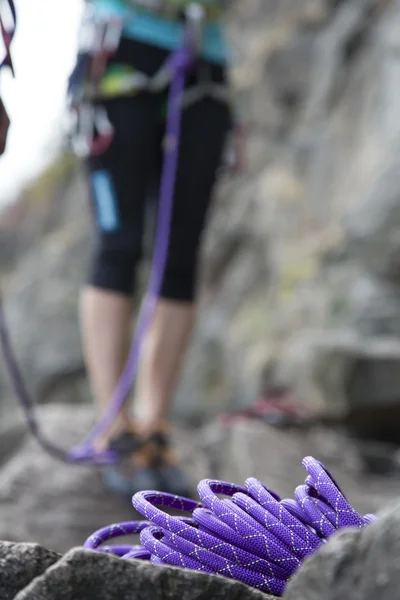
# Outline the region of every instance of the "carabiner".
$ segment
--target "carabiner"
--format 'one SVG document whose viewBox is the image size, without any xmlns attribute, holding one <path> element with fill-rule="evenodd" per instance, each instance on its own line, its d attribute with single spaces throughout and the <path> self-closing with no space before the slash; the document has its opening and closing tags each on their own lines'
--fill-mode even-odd
<svg viewBox="0 0 400 600">
<path fill-rule="evenodd" d="M 106 109 L 102 106 L 94 106 L 93 125 L 93 135 L 90 148 L 91 155 L 96 156 L 103 154 L 108 149 L 112 142 L 114 137 L 114 129 L 108 117 Z M 98 134 L 96 137 L 96 131 Z"/>
</svg>

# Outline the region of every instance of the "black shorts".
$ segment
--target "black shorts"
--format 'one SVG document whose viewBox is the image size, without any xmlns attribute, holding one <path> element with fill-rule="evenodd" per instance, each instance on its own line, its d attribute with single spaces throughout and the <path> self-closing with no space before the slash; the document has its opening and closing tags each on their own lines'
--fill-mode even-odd
<svg viewBox="0 0 400 600">
<path fill-rule="evenodd" d="M 142 92 L 132 97 L 109 100 L 105 104 L 109 118 L 115 129 L 113 144 L 101 155 L 91 157 L 87 160 L 97 227 L 97 247 L 89 283 L 96 287 L 130 295 L 134 292 L 136 267 L 142 255 L 146 209 L 152 185 L 159 180 L 162 163 L 162 147 L 165 130 L 167 91 L 157 94 Z M 179 158 L 175 190 L 170 242 L 161 294 L 165 298 L 190 302 L 194 297 L 201 236 L 223 152 L 227 134 L 231 126 L 231 115 L 228 104 L 211 98 L 204 98 L 183 109 Z M 155 74 L 169 54 L 163 50 L 133 41 L 123 39 L 113 61 L 128 64 L 149 75 Z M 225 68 L 209 64 L 201 67 L 207 68 L 213 82 L 225 82 Z M 196 71 L 187 78 L 187 87 L 197 83 L 200 71 Z"/>
</svg>

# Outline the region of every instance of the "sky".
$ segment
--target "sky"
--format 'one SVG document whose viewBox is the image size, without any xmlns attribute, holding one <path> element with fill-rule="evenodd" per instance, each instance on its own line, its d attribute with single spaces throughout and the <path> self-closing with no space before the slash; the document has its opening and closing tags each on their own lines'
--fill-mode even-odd
<svg viewBox="0 0 400 600">
<path fill-rule="evenodd" d="M 18 28 L 13 44 L 12 53 L 16 75 L 14 80 L 6 70 L 1 75 L 1 94 L 11 119 L 11 124 L 6 152 L 0 159 L 0 206 L 13 198 L 20 187 L 43 168 L 56 149 L 61 131 L 61 120 L 65 104 L 65 94 L 67 78 L 74 64 L 78 29 L 83 7 L 82 0 L 15 0 L 18 16 Z"/>
</svg>

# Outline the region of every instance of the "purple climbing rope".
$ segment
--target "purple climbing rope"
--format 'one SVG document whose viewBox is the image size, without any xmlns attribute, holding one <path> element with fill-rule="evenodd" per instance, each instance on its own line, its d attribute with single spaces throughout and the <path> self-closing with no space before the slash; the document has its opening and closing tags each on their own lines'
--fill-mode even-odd
<svg viewBox="0 0 400 600">
<path fill-rule="evenodd" d="M 139 559 L 149 561 L 156 565 L 170 565 L 228 577 L 275 596 L 282 596 L 287 583 L 306 557 L 314 553 L 331 535 L 343 528 L 364 528 L 378 518 L 370 514 L 363 517 L 350 505 L 337 484 L 324 466 L 312 457 L 306 457 L 302 463 L 308 474 L 303 485 L 296 488 L 294 499 L 282 499 L 255 478 L 247 479 L 244 486 L 213 480 L 203 480 L 198 485 L 199 501 L 154 491 L 144 491 L 136 494 L 132 500 L 133 507 L 147 520 L 117 524 L 98 530 L 86 540 L 84 548 L 110 553 L 125 559 Z M 141 546 L 102 546 L 112 539 L 134 533 L 140 535 Z M 163 509 L 174 509 L 190 516 L 172 516 Z"/>
<path fill-rule="evenodd" d="M 35 405 L 26 385 L 14 353 L 6 323 L 3 306 L 0 298 L 0 341 L 11 381 L 25 413 L 29 429 L 44 449 L 55 458 L 68 463 L 105 464 L 114 462 L 117 458 L 116 453 L 107 450 L 100 452 L 94 450 L 94 441 L 110 427 L 126 401 L 137 373 L 140 352 L 144 338 L 152 319 L 162 283 L 168 250 L 175 183 L 179 152 L 182 100 L 186 74 L 195 63 L 198 44 L 199 23 L 202 17 L 202 13 L 197 11 L 193 18 L 189 17 L 183 46 L 169 57 L 162 70 L 171 82 L 169 91 L 164 160 L 161 181 L 159 210 L 154 252 L 148 287 L 139 316 L 135 335 L 124 371 L 106 410 L 101 419 L 80 445 L 69 451 L 63 449 L 48 440 L 41 431 L 35 412 Z"/>
<path fill-rule="evenodd" d="M 166 70 L 172 74 L 172 81 L 169 92 L 165 150 L 160 192 L 160 204 L 154 252 L 148 288 L 140 312 L 135 337 L 124 370 L 106 411 L 103 417 L 84 441 L 80 447 L 70 452 L 70 457 L 74 460 L 84 459 L 90 455 L 94 441 L 107 430 L 118 414 L 125 402 L 137 373 L 141 348 L 143 340 L 152 320 L 157 300 L 161 287 L 167 256 L 169 242 L 172 210 L 179 149 L 182 97 L 185 81 L 185 74 L 193 60 L 186 47 L 173 54 L 165 66 Z M 115 457 L 108 453 L 111 460 Z"/>
</svg>

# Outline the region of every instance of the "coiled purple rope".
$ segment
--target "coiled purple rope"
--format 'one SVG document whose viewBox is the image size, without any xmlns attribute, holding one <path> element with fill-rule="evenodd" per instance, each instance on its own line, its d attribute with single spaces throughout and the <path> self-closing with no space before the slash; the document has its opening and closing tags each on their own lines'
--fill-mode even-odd
<svg viewBox="0 0 400 600">
<path fill-rule="evenodd" d="M 281 596 L 288 581 L 305 558 L 316 551 L 333 534 L 341 528 L 363 528 L 377 519 L 374 515 L 360 516 L 349 503 L 328 471 L 320 462 L 307 456 L 302 463 L 308 474 L 303 485 L 296 488 L 294 499 L 282 499 L 255 478 L 247 479 L 244 487 L 221 481 L 206 479 L 198 484 L 199 501 L 154 491 L 142 491 L 132 498 L 133 507 L 144 516 L 146 520 L 117 524 L 101 529 L 88 538 L 83 547 L 115 554 L 123 558 L 147 560 L 157 565 L 168 565 L 220 575 L 236 580 L 275 596 Z M 102 546 L 108 540 L 131 534 L 139 534 L 142 546 Z M 187 513 L 191 516 L 172 516 L 164 512 L 165 508 Z"/>
</svg>

